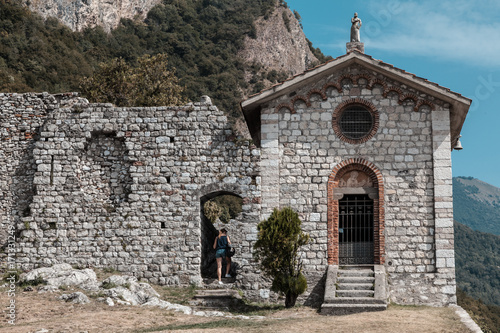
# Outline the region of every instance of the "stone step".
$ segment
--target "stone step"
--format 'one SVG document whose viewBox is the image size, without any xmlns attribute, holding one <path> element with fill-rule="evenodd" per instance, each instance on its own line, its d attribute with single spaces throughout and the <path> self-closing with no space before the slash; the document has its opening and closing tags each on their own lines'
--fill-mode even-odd
<svg viewBox="0 0 500 333">
<path fill-rule="evenodd" d="M 387 305 L 383 304 L 338 304 L 324 303 L 321 307 L 320 313 L 324 315 L 345 315 L 363 312 L 372 311 L 383 311 L 387 309 Z"/>
<path fill-rule="evenodd" d="M 338 272 L 338 276 L 341 277 L 374 277 L 374 270 L 364 269 L 362 270 L 339 270 Z"/>
<path fill-rule="evenodd" d="M 376 299 L 372 297 L 337 297 L 330 299 L 325 299 L 323 304 L 377 304 L 386 304 L 385 300 L 377 299 Z"/>
<path fill-rule="evenodd" d="M 372 290 L 375 288 L 374 287 L 373 283 L 339 283 L 337 286 L 337 290 Z"/>
<path fill-rule="evenodd" d="M 375 280 L 375 278 L 373 277 L 356 277 L 348 276 L 350 277 L 339 276 L 337 279 L 337 283 L 349 283 L 358 284 L 367 283 L 373 284 Z"/>
<path fill-rule="evenodd" d="M 237 305 L 241 302 L 242 298 L 238 291 L 229 289 L 202 289 L 197 291 L 197 293 L 189 303 L 191 306 L 195 306 L 199 308 L 208 309 L 213 309 L 228 308 Z"/>
<path fill-rule="evenodd" d="M 336 297 L 374 297 L 374 291 L 372 290 L 337 290 L 336 293 Z"/>
<path fill-rule="evenodd" d="M 202 289 L 197 291 L 197 294 L 193 297 L 196 298 L 236 298 L 241 299 L 241 297 L 238 291 L 229 289 Z"/>
</svg>

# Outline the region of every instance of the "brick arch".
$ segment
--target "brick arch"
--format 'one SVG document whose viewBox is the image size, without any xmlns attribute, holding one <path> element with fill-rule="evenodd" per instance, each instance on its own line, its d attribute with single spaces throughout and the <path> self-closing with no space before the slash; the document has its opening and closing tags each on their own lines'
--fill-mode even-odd
<svg viewBox="0 0 500 333">
<path fill-rule="evenodd" d="M 361 171 L 368 175 L 371 179 L 374 187 L 378 196 L 374 201 L 374 264 L 383 264 L 385 261 L 385 241 L 384 232 L 385 228 L 384 191 L 383 177 L 378 168 L 372 163 L 360 158 L 351 158 L 340 163 L 333 169 L 328 180 L 327 191 L 328 208 L 327 212 L 328 248 L 328 265 L 339 265 L 339 250 L 338 246 L 339 240 L 339 220 L 338 216 L 339 210 L 339 203 L 334 194 L 335 189 L 339 187 L 339 181 L 347 172 L 354 171 Z"/>
</svg>

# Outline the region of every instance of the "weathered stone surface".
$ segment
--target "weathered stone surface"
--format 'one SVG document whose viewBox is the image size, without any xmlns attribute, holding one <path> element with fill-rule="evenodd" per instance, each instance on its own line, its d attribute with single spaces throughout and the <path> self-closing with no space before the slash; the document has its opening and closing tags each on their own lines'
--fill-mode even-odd
<svg viewBox="0 0 500 333">
<path fill-rule="evenodd" d="M 139 283 L 135 277 L 127 276 L 113 275 L 102 282 L 100 286 L 105 289 L 103 293 L 112 299 L 116 300 L 120 299 L 132 305 L 138 305 L 143 304 L 156 297 L 160 296 L 148 283 Z"/>
<path fill-rule="evenodd" d="M 159 4 L 162 0 L 117 0 L 95 0 L 91 1 L 81 0 L 25 0 L 24 3 L 28 5 L 30 9 L 39 13 L 44 17 L 55 17 L 59 19 L 70 28 L 75 31 L 80 31 L 88 27 L 102 26 L 105 31 L 109 31 L 117 26 L 122 18 L 134 19 L 138 16 L 144 18 L 149 10 L 155 5 Z"/>
<path fill-rule="evenodd" d="M 85 304 L 90 302 L 90 301 L 86 295 L 81 292 L 77 292 L 69 294 L 64 294 L 59 297 L 59 299 L 63 300 L 66 302 L 70 302 L 76 304 Z"/>
<path fill-rule="evenodd" d="M 156 297 L 152 297 L 148 302 L 142 304 L 142 306 L 146 306 L 159 307 L 163 309 L 170 310 L 178 312 L 181 312 L 187 315 L 191 315 L 193 312 L 192 308 L 187 306 L 177 304 L 173 304 L 169 302 L 160 299 Z"/>
<path fill-rule="evenodd" d="M 63 286 L 75 286 L 87 290 L 97 290 L 98 288 L 96 275 L 94 271 L 90 269 L 78 270 L 73 269 L 70 264 L 58 264 L 51 267 L 47 267 L 36 269 L 22 275 L 21 278 L 22 281 L 33 281 L 39 278 L 41 278 L 46 281 L 48 286 L 58 287 Z"/>
</svg>

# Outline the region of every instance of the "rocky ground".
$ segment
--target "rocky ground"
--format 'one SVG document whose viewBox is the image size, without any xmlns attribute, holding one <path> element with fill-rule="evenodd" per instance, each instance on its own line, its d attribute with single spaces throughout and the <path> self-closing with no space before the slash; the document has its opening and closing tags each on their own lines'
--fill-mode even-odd
<svg viewBox="0 0 500 333">
<path fill-rule="evenodd" d="M 9 284 L 3 285 L 0 290 L 0 302 L 2 309 L 2 320 L 0 324 L 0 332 L 158 332 L 174 330 L 189 332 L 288 332 L 321 332 L 325 331 L 346 332 L 443 332 L 456 333 L 469 332 L 453 308 L 410 307 L 392 306 L 386 311 L 334 317 L 327 317 L 319 315 L 316 309 L 301 307 L 290 309 L 277 308 L 269 305 L 243 305 L 227 311 L 202 311 L 189 305 L 189 301 L 195 290 L 191 288 L 171 288 L 159 286 L 151 286 L 137 282 L 134 278 L 99 272 L 98 276 L 91 270 L 74 270 L 65 266 L 54 269 L 51 273 L 33 273 L 29 278 L 47 281 L 42 285 L 16 288 L 13 296 L 9 294 Z M 10 311 L 8 305 L 15 299 L 15 326 L 8 323 Z M 79 281 L 78 285 L 71 285 L 72 281 Z"/>
</svg>

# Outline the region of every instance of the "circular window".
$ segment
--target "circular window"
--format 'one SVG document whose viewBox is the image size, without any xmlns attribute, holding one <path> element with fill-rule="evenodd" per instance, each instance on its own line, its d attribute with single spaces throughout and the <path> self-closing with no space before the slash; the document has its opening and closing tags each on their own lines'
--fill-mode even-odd
<svg viewBox="0 0 500 333">
<path fill-rule="evenodd" d="M 358 140 L 364 137 L 370 133 L 372 129 L 374 124 L 373 119 L 371 112 L 364 108 L 360 106 L 351 106 L 344 110 L 341 114 L 339 121 L 339 125 L 340 129 L 345 136 L 350 139 Z"/>
<path fill-rule="evenodd" d="M 332 124 L 335 132 L 339 138 L 346 142 L 356 144 L 362 143 L 367 141 L 374 136 L 378 128 L 378 113 L 372 103 L 364 100 L 357 99 L 346 101 L 337 107 L 333 114 Z"/>
</svg>

